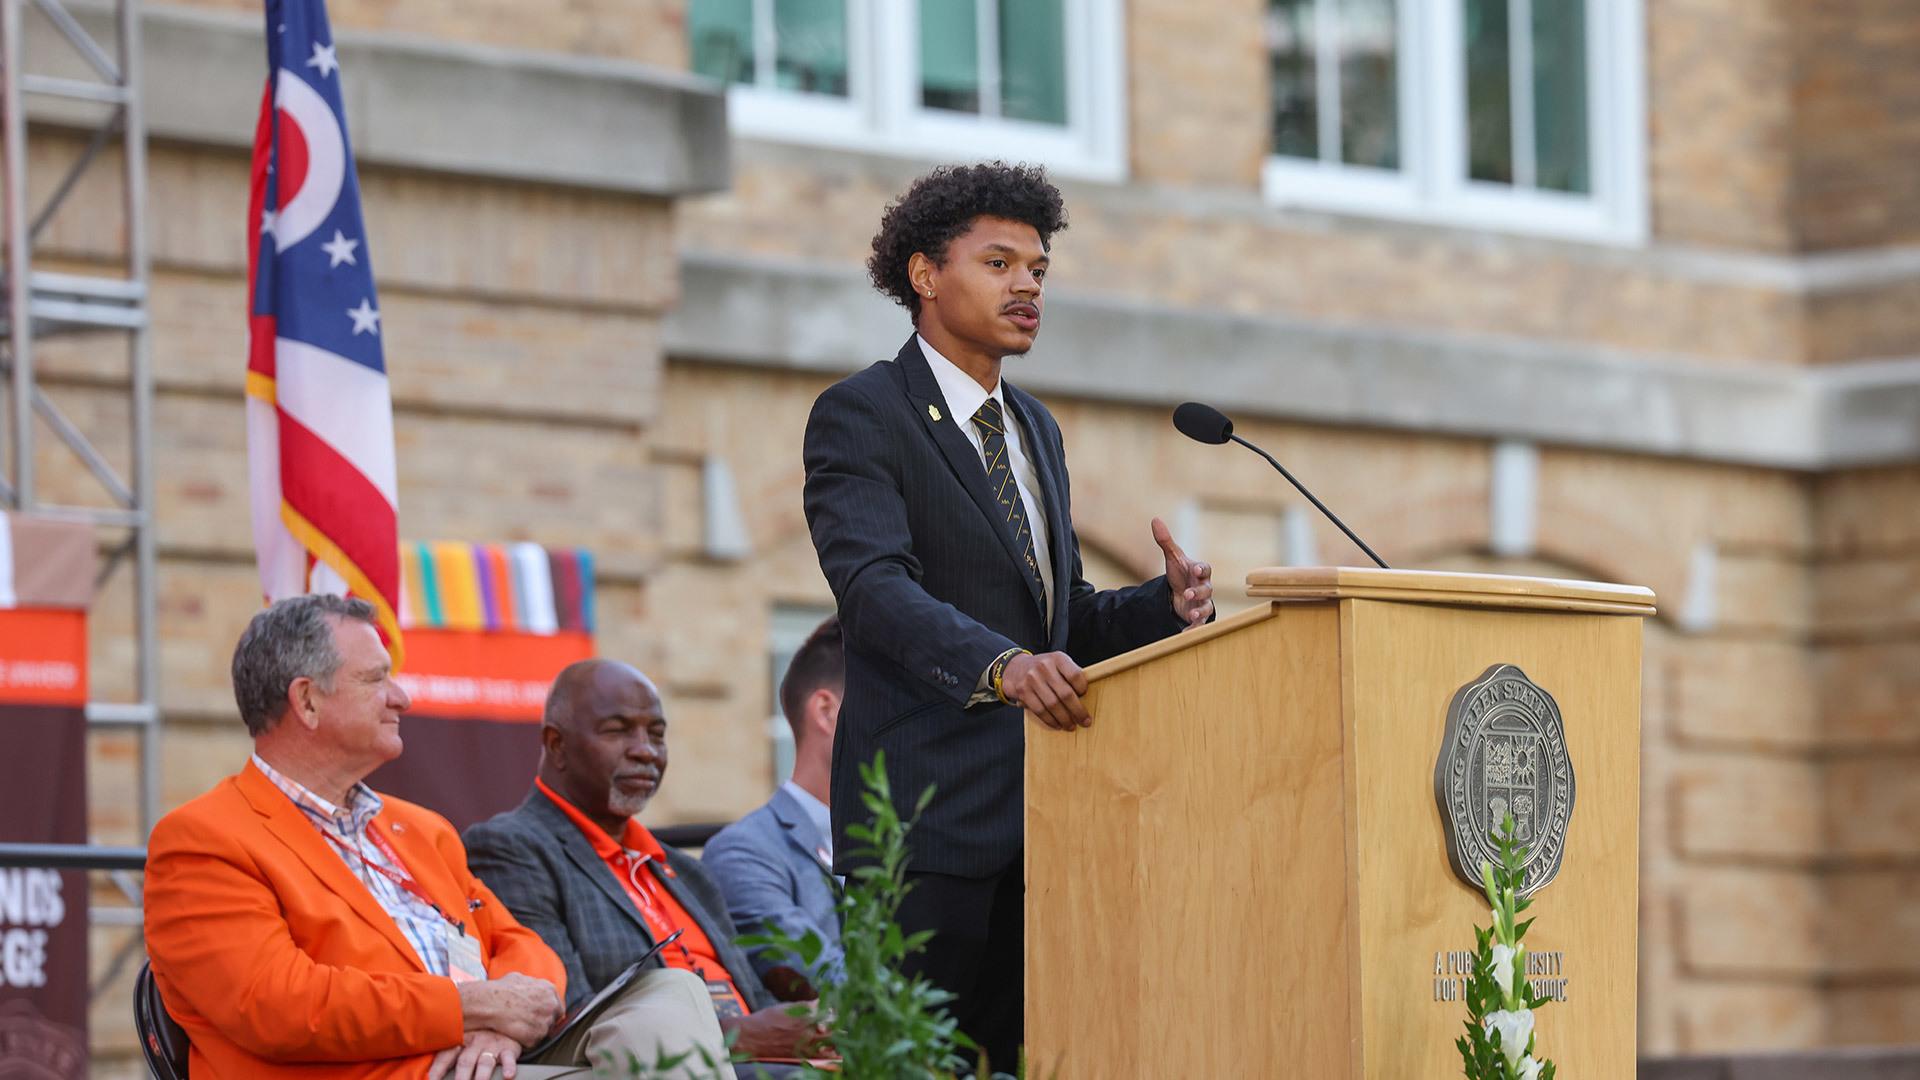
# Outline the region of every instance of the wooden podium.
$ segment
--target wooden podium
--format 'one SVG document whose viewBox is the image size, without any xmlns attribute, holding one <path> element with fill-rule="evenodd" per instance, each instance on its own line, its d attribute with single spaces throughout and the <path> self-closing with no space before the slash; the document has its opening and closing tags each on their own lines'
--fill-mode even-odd
<svg viewBox="0 0 1920 1080">
<path fill-rule="evenodd" d="M 1655 599 L 1646 588 L 1534 578 L 1350 568 L 1260 569 L 1247 577 L 1257 607 L 1090 668 L 1092 728 L 1061 734 L 1029 720 L 1026 754 L 1026 1025 L 1033 1076 L 1079 1080 L 1184 1077 L 1336 1077 L 1426 1080 L 1462 1075 L 1454 1042 L 1467 1015 L 1460 984 L 1488 903 L 1451 866 L 1444 794 L 1473 816 L 1520 807 L 1539 851 L 1550 851 L 1554 800 L 1566 802 L 1558 874 L 1535 894 L 1538 921 L 1527 937 L 1539 987 L 1565 999 L 1538 1012 L 1538 1048 L 1569 1077 L 1632 1077 L 1635 1065 L 1636 954 L 1641 626 Z M 1555 704 L 1564 747 L 1534 730 Z M 1512 665 L 1542 696 L 1511 678 L 1487 688 L 1497 666 Z M 1571 768 L 1564 785 L 1551 775 L 1556 751 Z"/>
</svg>

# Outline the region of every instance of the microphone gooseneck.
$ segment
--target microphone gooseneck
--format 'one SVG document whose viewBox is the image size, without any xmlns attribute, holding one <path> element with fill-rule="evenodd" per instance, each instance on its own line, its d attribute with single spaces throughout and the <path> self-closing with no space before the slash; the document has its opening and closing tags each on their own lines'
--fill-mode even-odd
<svg viewBox="0 0 1920 1080">
<path fill-rule="evenodd" d="M 1263 458 L 1333 523 L 1380 568 L 1390 569 L 1389 565 L 1271 454 L 1247 440 L 1234 434 L 1232 420 L 1218 410 L 1198 402 L 1186 402 L 1177 407 L 1173 415 L 1174 426 L 1184 435 L 1198 442 L 1215 446 L 1232 441 L 1247 448 Z"/>
</svg>

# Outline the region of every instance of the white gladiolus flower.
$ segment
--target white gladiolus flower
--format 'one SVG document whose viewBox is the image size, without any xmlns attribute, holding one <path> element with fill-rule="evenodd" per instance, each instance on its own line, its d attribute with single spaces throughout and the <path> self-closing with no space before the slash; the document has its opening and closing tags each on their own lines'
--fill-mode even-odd
<svg viewBox="0 0 1920 1080">
<path fill-rule="evenodd" d="M 1495 943 L 1491 948 L 1490 972 L 1498 985 L 1504 998 L 1511 998 L 1514 986 L 1516 950 L 1504 944 Z"/>
<path fill-rule="evenodd" d="M 1542 1067 L 1542 1063 L 1528 1055 L 1518 1065 L 1520 1080 L 1538 1080 Z"/>
<path fill-rule="evenodd" d="M 1510 1066 L 1517 1068 L 1526 1054 L 1534 1026 L 1534 1018 L 1530 1009 L 1524 1008 L 1510 1011 L 1504 1010 L 1487 1013 L 1482 1022 L 1489 1038 L 1497 1031 L 1501 1041 L 1501 1049 Z"/>
</svg>

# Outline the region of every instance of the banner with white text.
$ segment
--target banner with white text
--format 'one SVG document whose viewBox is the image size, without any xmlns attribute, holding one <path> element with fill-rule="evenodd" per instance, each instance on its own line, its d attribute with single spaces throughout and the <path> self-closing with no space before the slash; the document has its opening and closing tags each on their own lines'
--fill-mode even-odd
<svg viewBox="0 0 1920 1080">
<path fill-rule="evenodd" d="M 84 844 L 87 840 L 86 759 L 87 628 L 84 610 L 0 607 L 0 746 L 0 842 Z M 87 874 L 39 868 L 0 868 L 0 1080 L 80 1080 L 87 1076 L 88 954 Z"/>
</svg>

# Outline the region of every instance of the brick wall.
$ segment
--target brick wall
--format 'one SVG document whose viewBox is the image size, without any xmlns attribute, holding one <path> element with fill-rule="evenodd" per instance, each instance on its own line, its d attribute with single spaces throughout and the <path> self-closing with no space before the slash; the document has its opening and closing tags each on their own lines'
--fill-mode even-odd
<svg viewBox="0 0 1920 1080">
<path fill-rule="evenodd" d="M 1649 129 L 1653 226 L 1662 241 L 1784 252 L 1793 246 L 1791 146 L 1793 135 L 1791 0 L 1647 0 Z"/>
<path fill-rule="evenodd" d="M 1263 25 L 1266 0 L 1137 0 L 1127 5 L 1126 56 L 1130 100 L 1128 131 L 1132 182 L 1183 186 L 1245 188 L 1256 185 L 1269 143 L 1265 85 L 1268 61 Z"/>
<path fill-rule="evenodd" d="M 1834 1042 L 1912 1041 L 1920 1023 L 1920 829 L 1920 654 L 1920 469 L 1899 468 L 1844 473 L 1825 479 L 1816 488 L 1817 523 L 1813 651 L 1825 786 L 1823 825 L 1827 890 L 1823 926 Z"/>
<path fill-rule="evenodd" d="M 1451 230 L 1357 221 L 1337 227 L 1320 218 L 1274 211 L 1253 192 L 1179 193 L 1111 185 L 1063 183 L 1071 224 L 1055 245 L 1054 287 L 1153 304 L 1400 328 L 1598 345 L 1665 359 L 1677 355 L 1710 364 L 1796 363 L 1808 351 L 1800 298 L 1777 286 L 1695 272 L 1691 265 L 1622 256 L 1615 252 Z M 928 166 L 919 163 L 760 144 L 738 144 L 733 191 L 682 204 L 682 244 L 691 249 L 854 263 L 864 259 L 882 208 Z"/>
<path fill-rule="evenodd" d="M 527 0 L 332 0 L 327 6 L 332 27 L 345 30 L 388 31 L 442 40 L 625 59 L 676 69 L 686 68 L 685 0 L 569 0 L 538 4 Z M 260 0 L 171 0 L 180 6 L 257 14 L 261 9 Z"/>
<path fill-rule="evenodd" d="M 1920 24 L 1904 0 L 1832 0 L 1827 3 L 1786 3 L 1794 43 L 1792 219 L 1797 245 L 1805 249 L 1881 247 L 1920 242 L 1920 180 L 1911 164 L 1920 153 L 1920 126 L 1913 121 L 1920 108 Z"/>
</svg>

